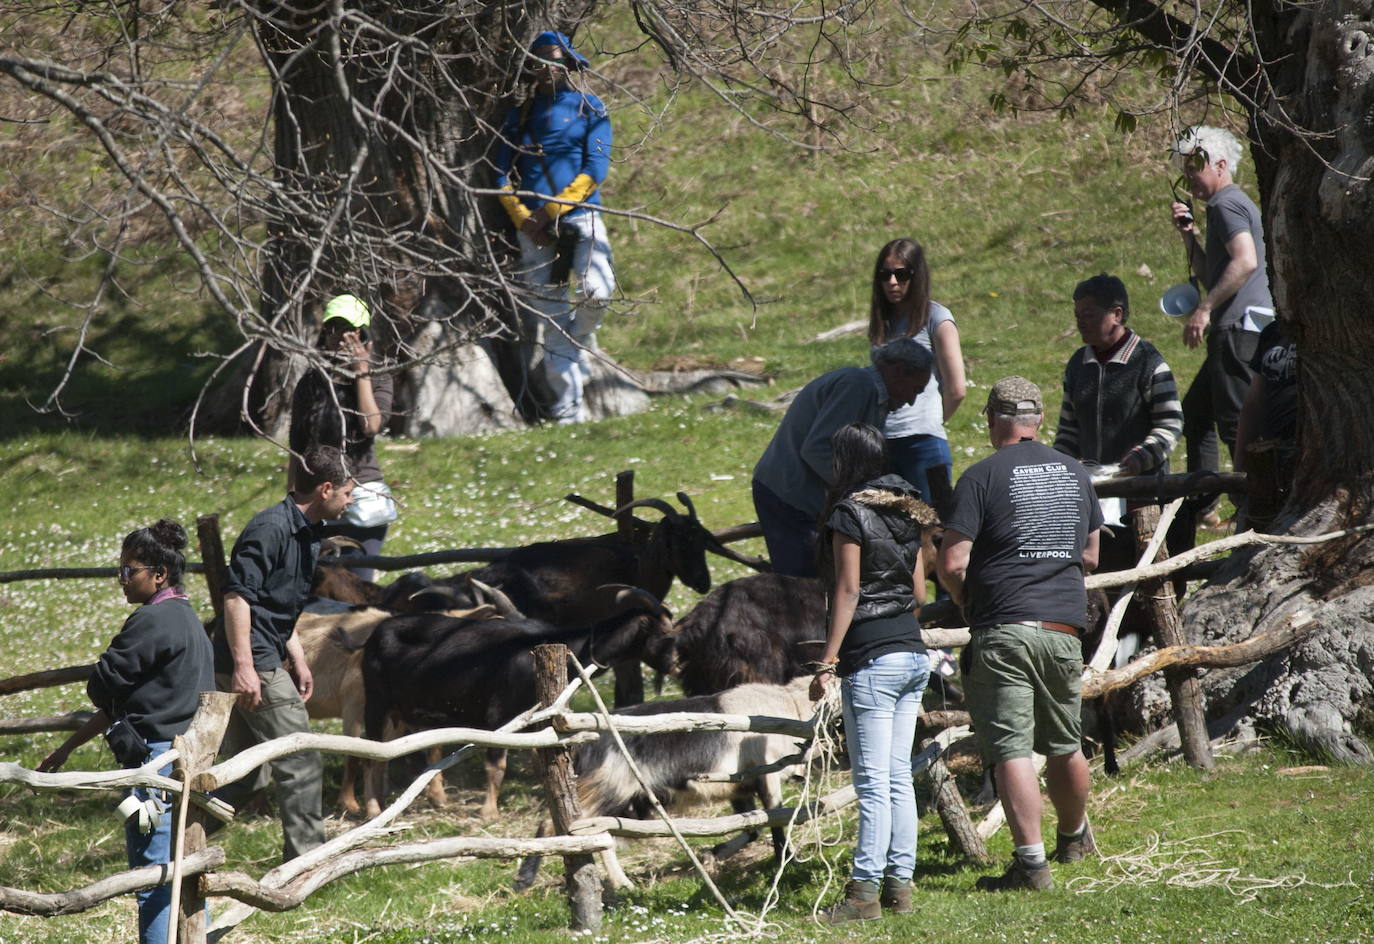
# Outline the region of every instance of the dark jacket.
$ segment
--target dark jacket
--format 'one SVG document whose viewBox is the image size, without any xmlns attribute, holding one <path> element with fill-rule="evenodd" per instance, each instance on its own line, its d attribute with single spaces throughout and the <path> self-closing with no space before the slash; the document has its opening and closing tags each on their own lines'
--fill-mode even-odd
<svg viewBox="0 0 1374 944">
<path fill-rule="evenodd" d="M 204 627 L 185 598 L 174 598 L 139 607 L 129 616 L 96 665 L 86 689 L 93 704 L 115 720 L 126 719 L 146 742 L 166 741 L 186 731 L 199 705 L 199 692 L 214 690 L 211 648 Z"/>
<path fill-rule="evenodd" d="M 833 583 L 834 567 L 831 533 L 837 531 L 857 541 L 860 546 L 860 597 L 854 617 L 854 623 L 893 616 L 912 611 L 914 604 L 913 570 L 921 542 L 921 528 L 937 522 L 933 510 L 917 498 L 916 488 L 897 475 L 886 475 L 872 481 L 836 504 L 827 523 L 827 531 L 822 542 L 822 573 Z"/>
<path fill-rule="evenodd" d="M 252 518 L 235 543 L 229 565 L 229 582 L 224 589 L 241 595 L 250 605 L 251 627 L 250 640 L 254 667 L 261 673 L 271 672 L 283 665 L 287 643 L 309 592 L 318 557 L 319 539 L 314 529 L 288 495 L 283 501 L 260 512 Z M 214 639 L 215 671 L 226 674 L 234 672 L 234 664 L 225 632 L 221 629 Z"/>
<path fill-rule="evenodd" d="M 1173 374 L 1156 347 L 1132 332 L 1124 343 L 1105 364 L 1099 362 L 1091 347 L 1085 346 L 1076 351 L 1065 366 L 1061 412 L 1053 446 L 1058 451 L 1084 461 L 1105 465 L 1119 463 L 1132 451 L 1138 455 L 1142 473 L 1162 467 L 1167 471 L 1169 456 L 1182 432 L 1183 415 Z"/>
</svg>

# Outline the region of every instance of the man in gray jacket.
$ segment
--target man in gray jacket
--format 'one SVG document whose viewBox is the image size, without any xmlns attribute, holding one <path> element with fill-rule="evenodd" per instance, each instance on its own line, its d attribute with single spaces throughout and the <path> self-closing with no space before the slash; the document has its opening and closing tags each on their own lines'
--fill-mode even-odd
<svg viewBox="0 0 1374 944">
<path fill-rule="evenodd" d="M 772 440 L 754 469 L 752 487 L 755 507 L 774 572 L 795 576 L 816 576 L 815 545 L 818 520 L 831 479 L 831 436 L 838 428 L 854 423 L 867 423 L 881 428 L 889 410 L 911 403 L 928 382 L 933 363 L 930 351 L 908 336 L 890 342 L 874 350 L 870 367 L 844 367 L 824 374 L 804 386 L 788 408 Z"/>
</svg>

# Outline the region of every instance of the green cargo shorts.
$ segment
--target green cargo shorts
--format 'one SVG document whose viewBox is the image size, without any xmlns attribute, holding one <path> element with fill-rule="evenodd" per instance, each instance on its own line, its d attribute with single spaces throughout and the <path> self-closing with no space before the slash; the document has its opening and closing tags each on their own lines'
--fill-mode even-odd
<svg viewBox="0 0 1374 944">
<path fill-rule="evenodd" d="M 1030 756 L 1032 751 L 1051 757 L 1071 754 L 1081 747 L 1080 691 L 1083 666 L 1078 638 L 1033 624 L 1010 623 L 974 629 L 970 643 L 969 669 L 964 678 L 965 696 L 985 764 Z"/>
</svg>

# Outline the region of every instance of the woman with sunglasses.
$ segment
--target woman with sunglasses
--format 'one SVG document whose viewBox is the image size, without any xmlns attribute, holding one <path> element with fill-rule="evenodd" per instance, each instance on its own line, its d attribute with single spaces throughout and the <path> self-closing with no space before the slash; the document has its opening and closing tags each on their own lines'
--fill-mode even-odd
<svg viewBox="0 0 1374 944">
<path fill-rule="evenodd" d="M 92 718 L 39 764 L 38 771 L 51 772 L 61 768 L 75 748 L 103 731 L 122 768 L 136 768 L 170 749 L 172 738 L 186 732 L 197 709 L 200 691 L 214 691 L 213 660 L 209 638 L 180 584 L 185 566 L 186 531 L 174 520 L 164 519 L 126 535 L 120 556 L 119 581 L 127 602 L 138 605 L 97 662 L 86 691 L 97 709 Z M 162 791 L 135 787 L 118 809 L 125 818 L 126 854 L 131 868 L 170 862 L 172 821 L 171 798 Z M 164 944 L 167 938 L 171 893 L 170 884 L 137 892 L 140 944 Z M 170 776 L 170 763 L 158 772 Z"/>
<path fill-rule="evenodd" d="M 929 382 L 913 404 L 890 412 L 884 428 L 895 471 L 917 488 L 924 502 L 934 504 L 926 470 L 943 465 L 949 482 L 953 465 L 944 427 L 965 397 L 965 377 L 958 329 L 949 310 L 930 299 L 930 275 L 924 250 L 915 239 L 901 238 L 888 242 L 878 253 L 874 268 L 868 335 L 873 346 L 908 335 L 933 352 L 935 365 Z"/>
</svg>

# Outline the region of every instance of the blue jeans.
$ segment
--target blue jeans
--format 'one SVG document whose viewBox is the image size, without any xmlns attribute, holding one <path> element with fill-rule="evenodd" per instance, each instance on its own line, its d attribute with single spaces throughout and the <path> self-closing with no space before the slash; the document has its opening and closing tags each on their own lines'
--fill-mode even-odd
<svg viewBox="0 0 1374 944">
<path fill-rule="evenodd" d="M 947 439 L 927 434 L 901 437 L 887 440 L 887 444 L 892 463 L 897 473 L 918 489 L 922 501 L 933 505 L 927 474 L 927 469 L 943 465 L 947 471 L 947 480 L 952 484 L 952 458 Z"/>
<path fill-rule="evenodd" d="M 912 751 L 919 707 L 930 672 L 930 660 L 926 653 L 896 652 L 884 654 L 842 680 L 843 718 L 853 781 L 858 799 L 859 831 L 851 878 L 879 884 L 885 876 L 900 881 L 909 881 L 914 873 L 917 836 L 917 812 L 911 767 Z"/>
<path fill-rule="evenodd" d="M 752 482 L 752 497 L 773 571 L 777 574 L 800 577 L 817 577 L 816 553 L 817 525 L 815 518 L 789 504 L 755 478 Z"/>
<path fill-rule="evenodd" d="M 609 240 L 600 212 L 584 210 L 561 217 L 559 226 L 575 229 L 578 235 L 571 271 L 576 280 L 573 300 L 569 299 L 569 285 L 550 285 L 556 252 L 554 246 L 539 246 L 522 233 L 518 235 L 521 252 L 521 277 L 530 291 L 527 316 L 543 321 L 544 373 L 555 398 L 550 410 L 551 418 L 560 423 L 584 422 L 589 416 L 583 392 L 591 376 L 589 353 L 598 351 L 596 335 L 616 286 Z"/>
<path fill-rule="evenodd" d="M 148 788 L 135 788 L 129 792 L 145 801 L 150 795 L 158 799 L 163 811 L 159 824 L 150 834 L 145 835 L 138 831 L 136 815 L 125 822 L 125 833 L 127 857 L 130 868 L 169 863 L 172 856 L 172 835 L 175 813 L 171 795 Z M 166 944 L 171 898 L 171 886 L 169 882 L 151 889 L 137 892 L 139 937 L 140 944 Z M 171 741 L 151 742 L 149 759 L 170 749 Z M 166 777 L 171 775 L 173 765 L 169 764 L 157 771 Z"/>
</svg>

